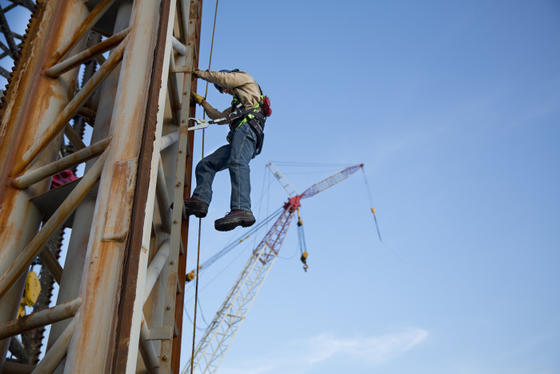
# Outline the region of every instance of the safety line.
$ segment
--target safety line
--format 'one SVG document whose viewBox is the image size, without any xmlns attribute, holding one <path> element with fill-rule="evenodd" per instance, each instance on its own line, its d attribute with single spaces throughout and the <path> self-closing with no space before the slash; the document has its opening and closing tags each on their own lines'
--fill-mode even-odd
<svg viewBox="0 0 560 374">
<path fill-rule="evenodd" d="M 196 332 L 197 312 L 198 300 L 198 293 L 199 279 L 198 273 L 195 282 L 195 301 L 194 305 L 193 328 L 192 346 L 190 374 L 193 374 L 194 365 L 194 361 Z M 214 41 L 216 21 L 217 17 L 218 7 L 219 0 L 216 0 L 215 12 L 214 14 L 213 27 L 211 41 L 211 45 L 209 57 L 209 61 L 208 70 L 210 70 L 212 58 Z M 202 218 L 199 218 L 198 236 L 197 251 L 197 264 L 196 269 L 200 268 L 199 267 L 200 256 L 201 234 Z M 201 158 L 204 158 L 205 130 L 203 128 L 202 135 L 201 154 Z M 205 95 L 203 96 L 206 98 L 208 90 L 209 81 L 206 81 Z M 203 119 L 205 119 L 205 112 L 203 109 Z"/>
</svg>

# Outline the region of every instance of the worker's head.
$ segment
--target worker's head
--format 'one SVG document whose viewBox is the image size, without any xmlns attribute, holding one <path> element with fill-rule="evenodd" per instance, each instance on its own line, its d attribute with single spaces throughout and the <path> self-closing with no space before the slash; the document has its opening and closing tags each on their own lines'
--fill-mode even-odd
<svg viewBox="0 0 560 374">
<path fill-rule="evenodd" d="M 216 84 L 214 84 L 215 88 L 221 93 L 225 93 L 232 94 L 232 91 L 228 89 L 224 89 L 224 88 Z M 223 70 L 219 70 L 219 72 L 228 73 L 238 72 L 241 70 L 237 69 L 230 70 L 226 69 L 221 69 Z"/>
</svg>

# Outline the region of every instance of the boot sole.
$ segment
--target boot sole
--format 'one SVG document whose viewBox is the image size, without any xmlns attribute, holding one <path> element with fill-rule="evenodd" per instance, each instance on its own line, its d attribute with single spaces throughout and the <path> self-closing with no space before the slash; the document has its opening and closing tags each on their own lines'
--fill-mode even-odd
<svg viewBox="0 0 560 374">
<path fill-rule="evenodd" d="M 187 216 L 193 215 L 197 217 L 198 218 L 202 218 L 206 217 L 207 213 L 207 208 L 206 210 L 190 209 L 186 206 L 184 206 L 184 212 Z"/>
<path fill-rule="evenodd" d="M 215 229 L 218 231 L 230 231 L 237 227 L 237 226 L 248 227 L 252 226 L 255 222 L 255 220 L 249 221 L 239 220 L 235 220 L 237 221 L 233 221 L 222 224 L 216 224 L 215 222 Z"/>
</svg>

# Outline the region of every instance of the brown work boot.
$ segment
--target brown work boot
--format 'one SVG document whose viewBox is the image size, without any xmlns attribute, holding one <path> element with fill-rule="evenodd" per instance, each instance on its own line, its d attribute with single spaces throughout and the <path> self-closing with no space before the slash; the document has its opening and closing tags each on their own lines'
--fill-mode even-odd
<svg viewBox="0 0 560 374">
<path fill-rule="evenodd" d="M 202 201 L 195 199 L 190 198 L 184 201 L 184 205 L 186 216 L 188 216 L 192 214 L 194 215 L 198 218 L 204 218 L 207 214 L 208 208 L 208 204 Z"/>
<path fill-rule="evenodd" d="M 233 229 L 238 226 L 247 227 L 252 226 L 255 222 L 255 218 L 251 211 L 237 210 L 238 209 L 230 211 L 226 216 L 215 221 L 215 229 L 219 231 L 229 231 Z"/>
</svg>

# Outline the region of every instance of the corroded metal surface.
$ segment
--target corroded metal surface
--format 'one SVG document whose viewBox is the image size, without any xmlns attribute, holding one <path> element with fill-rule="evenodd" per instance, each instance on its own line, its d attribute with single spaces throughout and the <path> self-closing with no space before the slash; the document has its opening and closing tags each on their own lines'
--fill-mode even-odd
<svg viewBox="0 0 560 374">
<path fill-rule="evenodd" d="M 186 131 L 188 117 L 195 113 L 189 95 L 196 82 L 183 66 L 197 67 L 202 2 L 183 0 L 42 0 L 30 27 L 33 37 L 23 48 L 24 60 L 16 68 L 2 112 L 0 128 L 0 158 L 7 161 L 0 165 L 0 238 L 6 245 L 0 248 L 0 323 L 12 320 L 21 295 L 23 275 L 29 265 L 46 246 L 46 242 L 68 219 L 81 200 L 86 198 L 74 215 L 65 267 L 60 266 L 55 256 L 42 255 L 40 264 L 46 276 L 52 273 L 60 284 L 58 305 L 80 296 L 83 304 L 75 317 L 53 324 L 45 357 L 35 369 L 71 373 L 130 373 L 150 367 L 160 372 L 179 372 L 183 293 L 178 283 L 184 282 L 188 221 L 182 218 L 182 199 L 190 194 L 193 133 Z M 68 195 L 49 189 L 49 176 L 94 157 L 99 159 L 87 161 L 85 177 L 62 188 L 72 192 Z M 164 242 L 171 244 L 163 262 L 156 259 L 157 248 Z M 94 127 L 92 139 L 83 140 L 85 118 Z M 169 98 L 167 79 L 175 80 L 176 97 Z M 53 196 L 58 193 L 60 200 L 50 202 L 49 209 L 39 201 Z M 89 79 L 80 79 L 76 71 L 83 65 Z M 183 68 L 182 73 L 168 71 L 173 62 Z M 110 47 L 114 48 L 108 59 L 99 55 Z M 94 31 L 90 28 L 101 18 L 104 24 Z M 39 328 L 31 339 L 38 341 L 42 333 Z M 98 178 L 98 187 L 88 194 L 88 190 Z M 72 144 L 63 144 L 62 131 Z M 50 290 L 41 306 L 49 303 Z M 148 353 L 138 357 L 139 347 Z M 101 41 L 98 32 L 109 38 Z M 5 350 L 6 339 L 0 345 Z M 106 62 L 96 69 L 101 60 Z"/>
<path fill-rule="evenodd" d="M 167 28 L 170 9 L 170 0 L 161 2 L 159 21 L 154 27 L 156 37 L 154 54 L 156 57 L 151 68 L 151 74 L 144 119 L 142 124 L 143 134 L 141 141 L 141 150 L 139 154 L 135 199 L 132 207 L 130 235 L 126 248 L 125 266 L 123 270 L 122 280 L 123 286 L 119 298 L 117 335 L 116 340 L 117 351 L 113 363 L 113 372 L 127 372 L 127 366 L 136 365 L 135 353 L 130 352 L 130 346 L 137 350 L 140 334 L 134 332 L 134 318 L 135 304 L 141 309 L 144 303 L 143 284 L 138 285 L 139 271 L 145 270 L 146 264 L 141 260 L 142 252 L 147 252 L 141 244 L 145 229 L 151 230 L 151 215 L 145 213 L 148 197 L 150 181 L 152 177 L 151 165 L 154 152 L 159 153 L 159 149 L 154 149 L 154 143 L 156 136 L 156 120 L 162 75 Z M 150 358 L 150 366 L 154 368 L 151 342 L 148 348 L 144 345 L 145 357 Z M 150 223 L 147 228 L 145 224 L 146 219 Z M 146 325 L 142 324 L 142 328 L 146 329 Z"/>
<path fill-rule="evenodd" d="M 0 236 L 3 245 L 0 249 L 0 275 L 10 267 L 22 248 L 30 241 L 40 224 L 40 213 L 29 200 L 29 192 L 47 191 L 48 181 L 36 185 L 28 191 L 19 191 L 11 187 L 9 181 L 13 166 L 29 146 L 31 141 L 45 129 L 68 99 L 70 85 L 75 71 L 71 71 L 55 81 L 41 75 L 42 68 L 49 63 L 51 54 L 64 40 L 68 34 L 87 12 L 84 4 L 77 0 L 59 1 L 47 1 L 41 6 L 35 19 L 31 21 L 30 33 L 33 37 L 32 42 L 24 47 L 15 72 L 11 80 L 2 114 L 0 129 L 0 158 L 3 162 L 0 166 Z M 0 321 L 10 320 L 14 318 L 22 288 L 22 281 L 16 281 L 3 298 L 0 304 Z M 36 160 L 37 165 L 50 162 L 54 159 L 59 148 L 60 140 L 56 140 Z M 0 342 L 0 366 L 5 356 L 7 342 Z M 48 18 L 51 22 L 40 22 Z"/>
<path fill-rule="evenodd" d="M 110 365 L 112 353 L 115 349 L 114 330 L 117 325 L 115 314 L 117 310 L 127 241 L 129 237 L 132 208 L 132 201 L 135 197 L 138 159 L 141 149 L 144 121 L 146 110 L 145 94 L 148 90 L 152 68 L 152 60 L 146 56 L 153 56 L 156 40 L 156 31 L 159 18 L 159 4 L 151 0 L 136 0 L 133 6 L 130 34 L 122 63 L 117 94 L 111 122 L 112 143 L 108 151 L 107 164 L 102 174 L 90 237 L 81 293 L 84 300 L 84 307 L 77 323 L 66 361 L 65 372 L 96 373 L 107 372 Z"/>
</svg>

